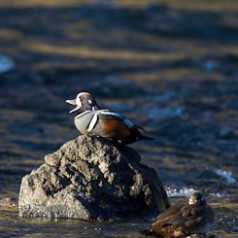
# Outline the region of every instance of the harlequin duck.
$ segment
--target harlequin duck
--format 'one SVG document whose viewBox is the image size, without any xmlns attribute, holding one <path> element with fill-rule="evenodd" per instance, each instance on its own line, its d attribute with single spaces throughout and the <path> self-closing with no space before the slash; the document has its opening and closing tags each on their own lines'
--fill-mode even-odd
<svg viewBox="0 0 238 238">
<path fill-rule="evenodd" d="M 82 92 L 77 95 L 76 99 L 70 100 L 66 100 L 67 103 L 74 105 L 77 107 L 69 112 L 71 113 L 75 111 L 80 110 L 80 114 L 75 117 L 74 121 L 77 128 L 82 134 L 100 136 L 117 142 L 123 144 L 129 144 L 135 142 L 139 140 L 152 140 L 153 138 L 144 135 L 140 132 L 144 130 L 143 129 L 119 113 L 113 112 L 107 109 L 101 109 L 98 105 L 95 99 L 92 95 L 87 92 Z"/>
<path fill-rule="evenodd" d="M 210 206 L 206 204 L 204 197 L 200 193 L 196 192 L 196 193 L 192 194 L 189 199 L 187 204 L 182 203 L 178 203 L 159 215 L 156 220 L 151 226 L 149 230 L 150 230 L 151 234 L 160 236 L 161 237 L 180 238 L 195 234 L 199 234 L 204 235 L 212 228 L 214 221 L 214 214 Z"/>
<path fill-rule="evenodd" d="M 80 92 L 75 99 L 70 100 L 66 100 L 67 103 L 74 105 L 77 107 L 69 112 L 71 113 L 75 111 L 80 110 L 80 112 L 84 112 L 88 110 L 93 111 L 99 110 L 100 108 L 95 99 L 90 93 L 86 92 Z"/>
</svg>

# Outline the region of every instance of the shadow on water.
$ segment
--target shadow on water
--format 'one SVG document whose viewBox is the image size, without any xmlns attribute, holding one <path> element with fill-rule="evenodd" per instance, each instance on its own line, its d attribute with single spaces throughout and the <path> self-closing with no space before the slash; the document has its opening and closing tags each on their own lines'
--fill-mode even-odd
<svg viewBox="0 0 238 238">
<path fill-rule="evenodd" d="M 13 0 L 12 5 L 0 3 L 0 53 L 9 57 L 15 62 L 15 69 L 0 75 L 0 104 L 1 108 L 0 127 L 0 182 L 0 197 L 17 197 L 21 177 L 44 162 L 44 155 L 55 150 L 67 140 L 75 138 L 78 134 L 73 124 L 73 117 L 68 115 L 69 109 L 64 100 L 74 97 L 80 91 L 90 91 L 96 96 L 101 104 L 122 113 L 143 126 L 156 140 L 152 142 L 139 142 L 133 145 L 142 155 L 144 163 L 156 169 L 169 191 L 176 191 L 171 193 L 172 201 L 176 201 L 178 195 L 184 197 L 189 189 L 202 190 L 215 210 L 217 217 L 215 226 L 211 234 L 224 237 L 236 237 L 238 232 L 237 215 L 237 187 L 238 171 L 237 166 L 238 112 L 237 107 L 238 83 L 237 79 L 238 53 L 238 6 L 234 2 L 234 8 L 229 7 L 223 2 L 202 2 L 205 6 L 185 1 L 175 7 L 170 2 L 160 1 L 153 4 L 144 2 L 144 6 L 121 4 L 116 1 L 85 4 L 71 1 L 67 4 L 41 5 L 30 2 L 28 7 L 21 7 Z M 2 209 L 0 217 L 0 236 L 19 237 L 34 234 L 34 236 L 60 237 L 118 237 L 122 236 L 127 237 L 139 237 L 137 230 L 145 229 L 152 220 L 140 219 L 113 223 L 88 223 L 72 220 L 57 220 L 27 219 L 19 218 L 16 209 Z M 235 182 L 230 184 L 227 176 L 233 178 Z M 220 175 L 215 172 L 219 169 L 222 171 Z"/>
</svg>

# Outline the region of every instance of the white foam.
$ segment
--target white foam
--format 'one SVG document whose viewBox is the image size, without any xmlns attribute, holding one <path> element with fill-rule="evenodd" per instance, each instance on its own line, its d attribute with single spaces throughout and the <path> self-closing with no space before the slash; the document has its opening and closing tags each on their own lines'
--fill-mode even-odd
<svg viewBox="0 0 238 238">
<path fill-rule="evenodd" d="M 196 192 L 198 191 L 192 188 L 183 187 L 181 188 L 171 187 L 167 187 L 166 190 L 168 196 L 171 197 L 187 197 L 191 195 L 195 192 Z"/>
<path fill-rule="evenodd" d="M 193 188 L 183 187 L 179 188 L 181 187 L 176 187 L 176 185 L 173 186 L 169 187 L 171 186 L 166 187 L 166 190 L 168 197 L 188 197 L 192 195 L 194 193 L 199 191 Z M 219 197 L 217 198 L 224 197 L 224 194 L 222 193 L 216 192 L 212 192 L 208 194 L 210 195 L 208 196 L 215 197 Z"/>
<path fill-rule="evenodd" d="M 221 177 L 225 179 L 228 184 L 232 184 L 236 183 L 236 179 L 232 177 L 232 173 L 231 171 L 227 171 L 215 168 L 211 170 L 213 171 L 211 172 L 213 172 Z"/>
<path fill-rule="evenodd" d="M 221 198 L 219 197 L 224 197 L 224 194 L 218 193 L 210 193 L 209 195 L 212 197 L 216 197 Z"/>
</svg>

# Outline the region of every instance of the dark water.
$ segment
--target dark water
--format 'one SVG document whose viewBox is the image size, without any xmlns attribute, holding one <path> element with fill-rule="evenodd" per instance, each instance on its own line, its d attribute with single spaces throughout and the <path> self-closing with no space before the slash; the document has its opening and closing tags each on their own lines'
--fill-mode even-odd
<svg viewBox="0 0 238 238">
<path fill-rule="evenodd" d="M 156 1 L 152 2 L 118 1 L 95 1 L 85 2 L 73 1 L 53 3 L 49 1 L 39 4 L 35 1 L 10 1 L 1 0 L 0 5 L 0 54 L 8 57 L 16 64 L 10 72 L 0 74 L 0 198 L 10 197 L 17 198 L 21 178 L 44 162 L 44 155 L 52 152 L 65 142 L 76 137 L 78 133 L 73 124 L 73 117 L 68 114 L 69 109 L 64 100 L 74 97 L 79 91 L 91 91 L 98 99 L 99 103 L 115 111 L 119 111 L 145 128 L 157 140 L 150 142 L 139 142 L 132 145 L 142 156 L 142 162 L 156 169 L 166 187 L 172 203 L 196 190 L 202 191 L 216 213 L 216 221 L 213 229 L 209 234 L 219 237 L 238 237 L 238 198 L 237 194 L 238 165 L 238 78 L 238 5 L 236 1 Z M 106 223 L 90 223 L 74 220 L 23 219 L 18 217 L 17 208 L 0 207 L 0 237 L 142 237 L 138 232 L 149 226 L 151 219 L 142 216 Z"/>
</svg>

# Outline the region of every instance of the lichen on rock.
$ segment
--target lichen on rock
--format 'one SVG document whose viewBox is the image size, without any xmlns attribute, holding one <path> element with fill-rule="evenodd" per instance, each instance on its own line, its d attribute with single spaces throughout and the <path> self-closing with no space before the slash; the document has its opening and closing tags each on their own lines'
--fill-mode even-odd
<svg viewBox="0 0 238 238">
<path fill-rule="evenodd" d="M 157 209 L 159 213 L 164 210 L 169 206 L 167 196 L 162 183 L 154 170 L 140 163 L 140 156 L 135 150 L 129 147 L 116 144 L 106 139 L 82 135 L 75 139 L 65 143 L 60 149 L 53 153 L 45 156 L 45 163 L 36 170 L 33 170 L 30 174 L 23 177 L 20 189 L 19 198 L 19 210 L 21 216 L 27 216 L 38 217 L 36 216 L 51 217 L 76 218 L 85 220 L 98 219 L 108 219 L 113 217 L 118 214 L 130 212 L 141 211 L 148 209 Z"/>
</svg>

